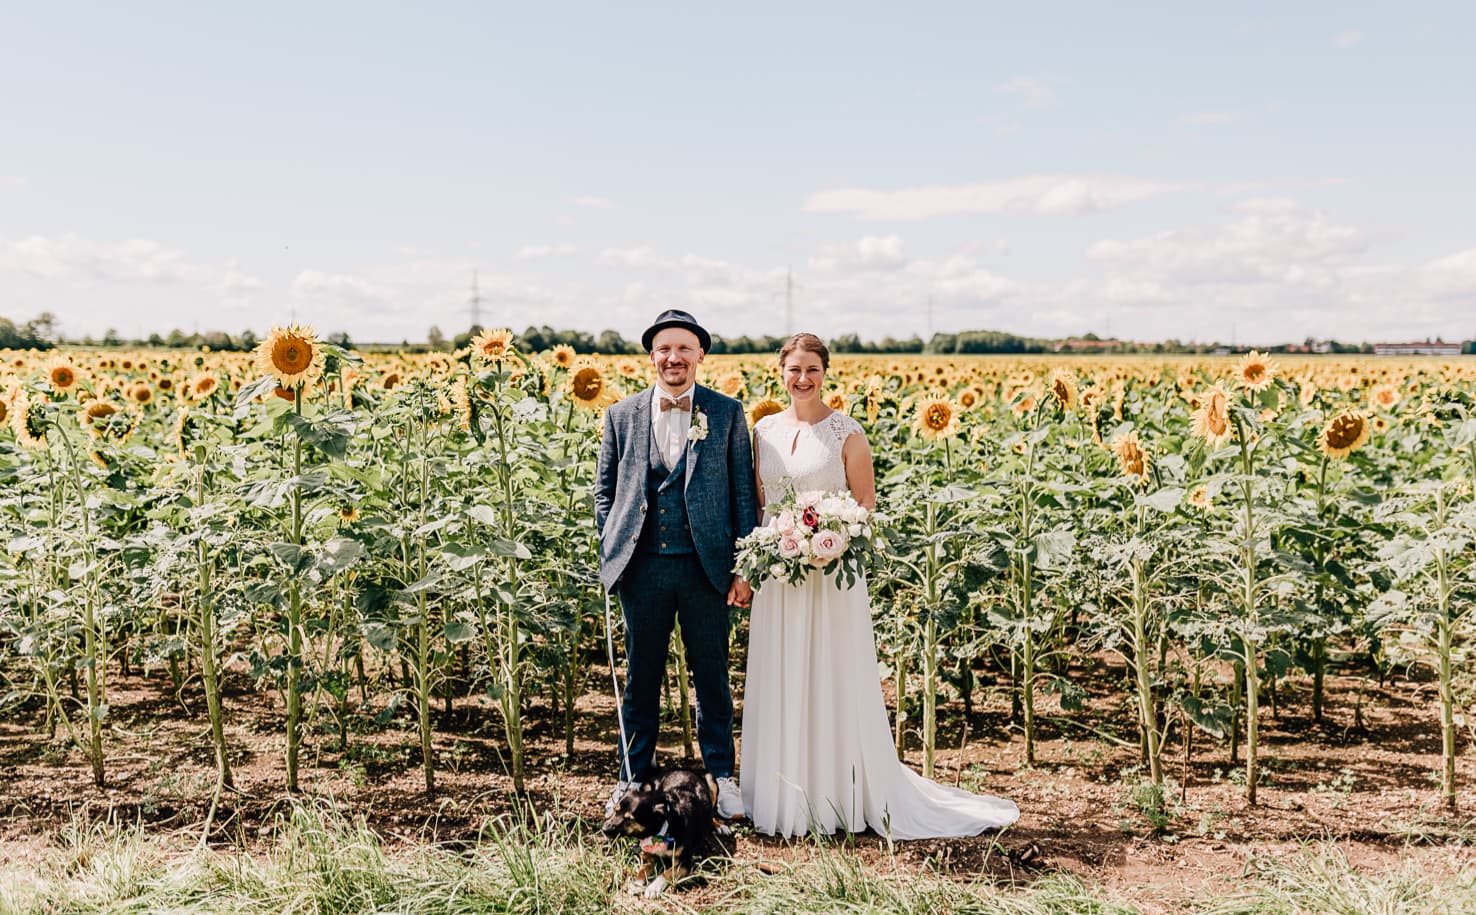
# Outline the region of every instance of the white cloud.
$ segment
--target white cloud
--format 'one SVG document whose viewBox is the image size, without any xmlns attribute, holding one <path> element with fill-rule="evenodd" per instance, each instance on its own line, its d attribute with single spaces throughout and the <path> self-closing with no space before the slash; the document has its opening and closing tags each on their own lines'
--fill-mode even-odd
<svg viewBox="0 0 1476 915">
<path fill-rule="evenodd" d="M 1177 230 L 1128 241 L 1104 240 L 1089 247 L 1087 256 L 1107 268 L 1109 278 L 1121 280 L 1151 280 L 1188 285 L 1277 283 L 1304 287 L 1328 280 L 1336 274 L 1335 269 L 1366 249 L 1367 239 L 1359 229 L 1333 223 L 1325 214 L 1307 209 L 1286 198 L 1256 198 L 1236 205 L 1240 219 L 1222 226 Z"/>
<path fill-rule="evenodd" d="M 865 188 L 838 188 L 814 192 L 803 202 L 805 212 L 844 212 L 865 220 L 920 220 L 939 216 L 973 213 L 1027 213 L 1041 215 L 1081 215 L 1112 209 L 1152 197 L 1179 192 L 1192 186 L 1184 183 L 1101 175 L 1034 175 L 1001 181 L 959 185 L 933 185 L 889 190 Z"/>
<path fill-rule="evenodd" d="M 1047 106 L 1055 100 L 1055 92 L 1041 80 L 1027 76 L 1017 76 L 995 87 L 995 93 L 1014 96 L 1027 108 L 1037 108 Z"/>
<path fill-rule="evenodd" d="M 26 178 L 14 175 L 0 175 L 0 186 L 5 186 L 18 187 L 26 185 Z"/>
<path fill-rule="evenodd" d="M 516 260 L 523 261 L 546 259 L 552 257 L 565 256 L 577 253 L 579 249 L 575 245 L 563 244 L 554 245 L 531 245 L 523 246 L 514 256 Z"/>
<path fill-rule="evenodd" d="M 580 207 L 596 209 L 609 209 L 614 208 L 615 204 L 611 199 L 599 196 L 578 196 L 573 198 L 571 202 Z"/>
<path fill-rule="evenodd" d="M 1351 29 L 1345 29 L 1335 34 L 1332 38 L 1332 42 L 1334 46 L 1345 49 L 1354 47 L 1361 42 L 1364 36 L 1359 30 Z"/>
<path fill-rule="evenodd" d="M 382 308 L 394 298 L 393 291 L 360 276 L 316 270 L 303 270 L 295 277 L 290 286 L 288 294 L 292 301 L 310 306 L 349 306 Z"/>
<path fill-rule="evenodd" d="M 867 236 L 852 244 L 824 246 L 809 258 L 810 269 L 841 271 L 860 271 L 865 272 L 894 270 L 904 267 L 908 261 L 901 238 L 895 235 L 885 237 Z"/>
<path fill-rule="evenodd" d="M 596 258 L 596 263 L 601 266 L 643 269 L 654 268 L 667 268 L 673 265 L 671 260 L 662 256 L 650 245 L 626 248 L 608 248 L 601 251 Z"/>
<path fill-rule="evenodd" d="M 1181 126 L 1195 127 L 1200 126 L 1215 126 L 1230 123 L 1235 120 L 1235 116 L 1229 112 L 1219 111 L 1203 111 L 1183 114 L 1177 119 L 1177 123 Z"/>
</svg>

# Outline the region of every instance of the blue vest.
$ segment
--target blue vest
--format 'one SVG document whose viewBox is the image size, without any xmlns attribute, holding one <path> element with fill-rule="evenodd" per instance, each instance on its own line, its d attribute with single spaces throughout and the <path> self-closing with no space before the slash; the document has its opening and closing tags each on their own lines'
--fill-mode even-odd
<svg viewBox="0 0 1476 915">
<path fill-rule="evenodd" d="M 646 514 L 637 547 L 639 551 L 661 554 L 694 554 L 696 550 L 690 529 L 685 498 L 685 473 L 688 449 L 684 446 L 676 466 L 669 471 L 663 462 L 659 445 L 652 441 L 646 482 Z"/>
</svg>

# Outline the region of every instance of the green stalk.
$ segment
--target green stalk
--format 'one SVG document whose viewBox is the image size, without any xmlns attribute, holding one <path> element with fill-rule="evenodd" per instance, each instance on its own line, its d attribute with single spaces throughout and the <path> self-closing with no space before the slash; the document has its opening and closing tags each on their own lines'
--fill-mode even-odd
<svg viewBox="0 0 1476 915">
<path fill-rule="evenodd" d="M 223 730 L 223 717 L 220 673 L 216 666 L 216 639 L 213 601 L 211 597 L 211 562 L 204 534 L 200 531 L 196 552 L 199 588 L 199 617 L 201 637 L 201 671 L 217 766 L 217 788 L 233 785 L 233 776 L 229 765 Z M 205 498 L 205 469 L 203 459 L 203 448 L 198 448 L 196 454 L 201 463 L 198 469 L 195 506 L 203 506 Z"/>
<path fill-rule="evenodd" d="M 299 580 L 294 569 L 289 580 L 288 633 L 289 642 L 286 669 L 287 730 L 286 767 L 286 789 L 294 793 L 299 790 L 298 770 L 302 705 L 299 681 L 302 655 L 302 600 Z M 302 544 L 302 515 L 300 479 L 301 474 L 302 444 L 300 436 L 294 433 L 293 456 L 293 468 L 294 484 L 290 492 L 291 510 L 290 542 L 299 548 Z M 299 417 L 302 413 L 303 389 L 299 384 L 294 390 L 294 411 Z"/>
<path fill-rule="evenodd" d="M 938 544 L 936 538 L 936 505 L 930 500 L 926 503 L 925 532 L 927 539 L 924 583 L 927 617 L 924 629 L 924 641 L 922 661 L 923 701 L 922 717 L 924 752 L 923 777 L 933 779 L 936 749 L 936 716 L 938 669 L 938 635 L 937 616 L 940 600 L 938 585 L 939 569 Z"/>
<path fill-rule="evenodd" d="M 1437 645 L 1439 664 L 1439 685 L 1443 763 L 1442 772 L 1442 798 L 1447 808 L 1454 811 L 1456 807 L 1455 780 L 1455 738 L 1452 649 L 1453 641 L 1453 622 L 1451 609 L 1451 597 L 1454 590 L 1451 580 L 1448 555 L 1444 547 L 1436 549 L 1437 591 Z M 1444 527 L 1447 509 L 1442 491 L 1437 491 L 1437 518 Z"/>
<path fill-rule="evenodd" d="M 1256 804 L 1259 771 L 1258 748 L 1258 705 L 1259 677 L 1258 664 L 1259 650 L 1254 633 L 1258 627 L 1255 534 L 1253 507 L 1252 465 L 1249 441 L 1239 415 L 1235 416 L 1240 445 L 1242 469 L 1241 487 L 1243 502 L 1243 530 L 1241 553 L 1243 577 L 1241 597 L 1245 623 L 1241 638 L 1245 666 L 1246 692 L 1247 801 L 1252 805 Z"/>
<path fill-rule="evenodd" d="M 523 690 L 520 627 L 517 616 L 516 596 L 519 590 L 519 571 L 516 556 L 508 556 L 507 561 L 506 583 L 515 600 L 507 603 L 501 623 L 503 630 L 503 671 L 504 689 L 500 703 L 509 745 L 514 790 L 521 794 L 524 790 L 524 753 L 521 711 Z M 514 531 L 514 515 L 511 461 L 502 411 L 494 408 L 493 413 L 495 437 L 497 442 L 502 488 L 503 531 L 510 539 Z"/>
<path fill-rule="evenodd" d="M 109 652 L 105 632 L 98 623 L 96 590 L 102 573 L 97 566 L 95 547 L 90 528 L 90 516 L 79 464 L 70 437 L 56 424 L 53 429 L 63 443 L 68 456 L 69 471 L 78 500 L 83 537 L 84 563 L 86 570 L 83 581 L 83 651 L 88 713 L 87 754 L 93 773 L 94 785 L 100 788 L 105 786 L 104 754 L 102 742 L 102 719 L 106 709 L 106 665 Z"/>
</svg>

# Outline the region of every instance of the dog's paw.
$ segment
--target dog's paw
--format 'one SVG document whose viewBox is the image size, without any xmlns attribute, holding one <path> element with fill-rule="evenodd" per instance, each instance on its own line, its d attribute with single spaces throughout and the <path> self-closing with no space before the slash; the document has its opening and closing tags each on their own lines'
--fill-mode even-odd
<svg viewBox="0 0 1476 915">
<path fill-rule="evenodd" d="M 645 888 L 644 893 L 645 898 L 650 899 L 654 899 L 661 895 L 669 885 L 666 876 L 662 875 L 657 877 Z"/>
<path fill-rule="evenodd" d="M 630 895 L 637 896 L 643 893 L 647 886 L 646 881 L 636 880 L 630 880 L 626 886 L 626 892 Z"/>
</svg>

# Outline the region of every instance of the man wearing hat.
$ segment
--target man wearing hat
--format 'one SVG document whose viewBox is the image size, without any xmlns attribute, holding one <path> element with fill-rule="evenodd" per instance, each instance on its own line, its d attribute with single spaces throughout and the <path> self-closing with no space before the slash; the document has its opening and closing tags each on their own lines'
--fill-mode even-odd
<svg viewBox="0 0 1476 915">
<path fill-rule="evenodd" d="M 620 778 L 607 806 L 607 816 L 626 789 L 652 775 L 659 724 L 660 697 L 674 622 L 679 624 L 697 699 L 697 735 L 705 767 L 718 783 L 718 813 L 729 818 L 743 815 L 742 801 L 734 775 L 733 706 L 729 683 L 729 606 L 748 606 L 752 595 L 750 585 L 733 575 L 736 540 L 750 532 L 758 520 L 750 438 L 743 406 L 738 401 L 695 384 L 696 372 L 712 340 L 690 313 L 668 309 L 642 334 L 642 342 L 657 372 L 657 384 L 615 404 L 606 411 L 598 468 L 595 501 L 603 586 L 619 598 L 624 613 L 627 674 L 620 711 Z"/>
</svg>

